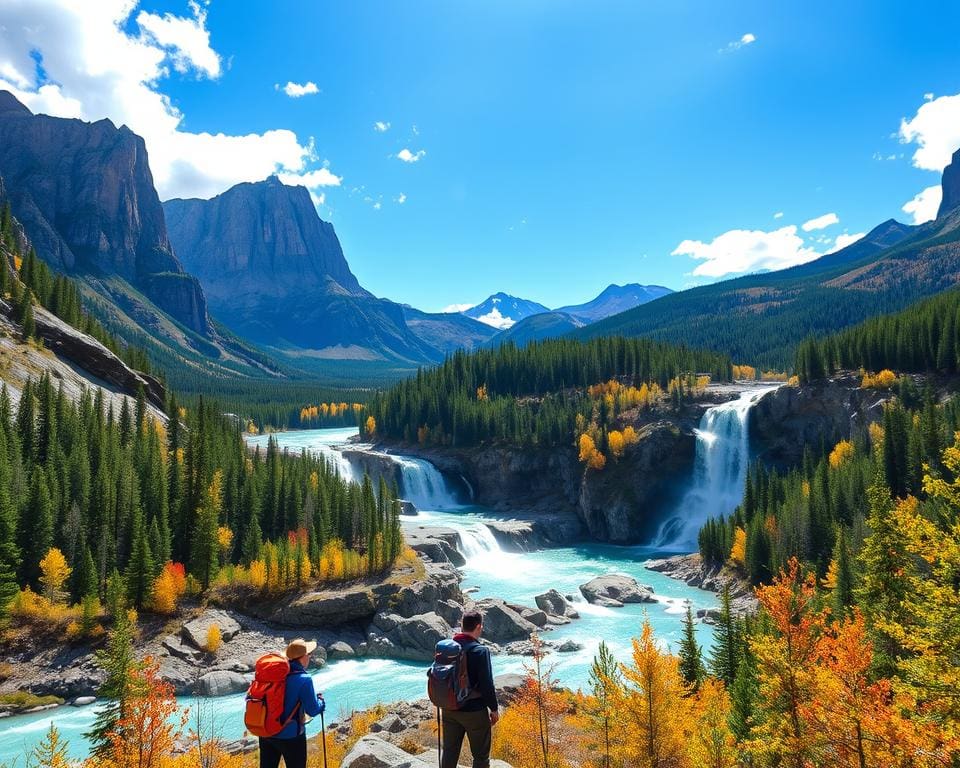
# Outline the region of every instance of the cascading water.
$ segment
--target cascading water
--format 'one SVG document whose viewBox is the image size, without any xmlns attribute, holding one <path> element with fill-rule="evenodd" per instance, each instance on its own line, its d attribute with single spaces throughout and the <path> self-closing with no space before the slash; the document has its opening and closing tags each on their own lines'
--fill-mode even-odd
<svg viewBox="0 0 960 768">
<path fill-rule="evenodd" d="M 459 535 L 462 553 L 468 562 L 476 558 L 482 558 L 494 554 L 499 555 L 502 551 L 496 539 L 488 526 L 483 523 L 478 523 L 471 525 L 466 525 L 458 531 Z"/>
<path fill-rule="evenodd" d="M 749 459 L 748 423 L 750 410 L 769 389 L 743 391 L 738 399 L 709 408 L 701 418 L 699 429 L 695 430 L 696 438 L 695 468 L 692 484 L 675 510 L 661 525 L 653 546 L 669 549 L 695 549 L 699 530 L 708 518 L 731 513 L 742 500 Z"/>
<path fill-rule="evenodd" d="M 389 456 L 399 465 L 401 472 L 402 493 L 406 499 L 413 502 L 419 510 L 440 510 L 459 506 L 457 500 L 449 493 L 443 476 L 430 462 L 417 458 L 394 455 Z"/>
</svg>

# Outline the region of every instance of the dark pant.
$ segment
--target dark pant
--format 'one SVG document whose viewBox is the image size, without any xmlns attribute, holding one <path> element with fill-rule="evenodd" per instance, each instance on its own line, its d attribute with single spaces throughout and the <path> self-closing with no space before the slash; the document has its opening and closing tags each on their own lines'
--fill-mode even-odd
<svg viewBox="0 0 960 768">
<path fill-rule="evenodd" d="M 491 745 L 491 727 L 488 710 L 484 709 L 476 711 L 442 710 L 442 751 L 441 768 L 456 768 L 459 760 L 464 735 L 467 736 L 473 758 L 473 768 L 489 768 Z"/>
<path fill-rule="evenodd" d="M 259 738 L 259 768 L 278 768 L 282 757 L 286 768 L 306 768 L 307 752 L 306 736 L 302 734 L 294 739 Z"/>
</svg>

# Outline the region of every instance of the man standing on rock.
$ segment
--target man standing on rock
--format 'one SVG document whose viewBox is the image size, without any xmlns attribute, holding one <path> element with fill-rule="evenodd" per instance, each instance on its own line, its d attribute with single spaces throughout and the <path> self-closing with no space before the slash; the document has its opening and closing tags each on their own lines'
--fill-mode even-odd
<svg viewBox="0 0 960 768">
<path fill-rule="evenodd" d="M 482 616 L 479 611 L 471 610 L 464 613 L 461 624 L 461 632 L 455 634 L 453 640 L 460 644 L 467 659 L 467 667 L 471 697 L 456 710 L 442 708 L 442 747 L 441 768 L 457 768 L 464 736 L 467 736 L 473 758 L 473 768 L 489 768 L 491 747 L 492 727 L 499 719 L 498 705 L 489 650 L 478 642 L 482 632 Z"/>
<path fill-rule="evenodd" d="M 325 712 L 325 702 L 315 691 L 312 678 L 306 672 L 311 655 L 317 646 L 316 642 L 297 638 L 288 645 L 285 652 L 290 668 L 285 684 L 284 707 L 281 723 L 290 720 L 274 737 L 259 739 L 260 768 L 279 768 L 281 757 L 286 768 L 307 768 L 307 745 L 305 729 L 306 717 L 315 717 Z"/>
</svg>

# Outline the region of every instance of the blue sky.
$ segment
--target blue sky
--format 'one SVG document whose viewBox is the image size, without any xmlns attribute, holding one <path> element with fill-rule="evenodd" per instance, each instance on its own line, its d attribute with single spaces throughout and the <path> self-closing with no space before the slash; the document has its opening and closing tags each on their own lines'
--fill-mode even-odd
<svg viewBox="0 0 960 768">
<path fill-rule="evenodd" d="M 937 183 L 950 149 L 960 142 L 960 52 L 955 37 L 960 7 L 886 2 L 448 2 L 211 2 L 206 5 L 105 0 L 96 13 L 65 12 L 63 0 L 11 0 L 0 9 L 0 78 L 36 111 L 126 122 L 145 135 L 162 195 L 211 195 L 242 179 L 264 177 L 274 166 L 311 185 L 321 216 L 334 222 L 352 269 L 373 293 L 428 309 L 479 301 L 499 289 L 553 306 L 588 300 L 611 282 L 659 283 L 677 289 L 735 273 L 808 260 L 890 217 L 913 221 L 901 206 Z M 314 84 L 317 92 L 293 98 L 285 84 Z M 932 191 L 919 203 L 920 220 L 937 207 Z"/>
</svg>

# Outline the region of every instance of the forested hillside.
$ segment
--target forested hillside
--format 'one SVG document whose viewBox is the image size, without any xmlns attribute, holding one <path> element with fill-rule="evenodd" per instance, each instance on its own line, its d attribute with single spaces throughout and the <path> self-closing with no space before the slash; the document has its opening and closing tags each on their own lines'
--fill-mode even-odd
<svg viewBox="0 0 960 768">
<path fill-rule="evenodd" d="M 374 421 L 369 425 L 378 436 L 414 442 L 464 446 L 499 440 L 512 443 L 548 446 L 573 444 L 578 417 L 586 422 L 597 421 L 603 426 L 614 416 L 615 400 L 589 394 L 587 388 L 616 378 L 635 388 L 655 386 L 665 393 L 679 397 L 685 388 L 693 389 L 698 372 L 719 381 L 730 381 L 733 366 L 725 355 L 639 339 L 603 338 L 584 343 L 565 340 L 549 340 L 519 348 L 511 344 L 471 353 L 457 352 L 437 368 L 423 372 L 375 397 L 368 407 Z"/>
<path fill-rule="evenodd" d="M 960 212 L 953 210 L 937 221 L 913 229 L 889 220 L 849 247 L 810 263 L 777 272 L 747 276 L 673 294 L 573 332 L 571 337 L 585 339 L 614 334 L 644 336 L 675 343 L 682 343 L 723 351 L 738 361 L 783 371 L 790 365 L 798 343 L 809 335 L 823 336 L 880 313 L 896 311 L 921 298 L 953 286 L 960 266 L 960 231 L 956 227 Z"/>
</svg>

